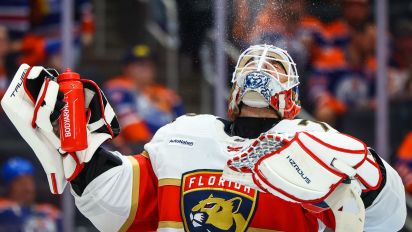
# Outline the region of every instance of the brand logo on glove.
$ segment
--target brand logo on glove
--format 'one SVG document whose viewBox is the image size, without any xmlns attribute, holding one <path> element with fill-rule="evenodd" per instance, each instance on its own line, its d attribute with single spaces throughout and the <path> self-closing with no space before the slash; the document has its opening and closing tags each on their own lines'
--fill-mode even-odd
<svg viewBox="0 0 412 232">
<path fill-rule="evenodd" d="M 28 69 L 24 70 L 20 78 L 20 82 L 17 83 L 14 90 L 13 91 L 10 96 L 11 97 L 15 97 L 15 95 L 18 91 L 22 85 L 24 77 L 26 74 L 27 70 Z"/>
<path fill-rule="evenodd" d="M 181 191 L 181 211 L 183 222 L 185 227 L 185 231 L 230 231 L 237 232 L 246 230 L 254 212 L 257 200 L 257 191 L 240 184 L 228 181 L 222 180 L 222 171 L 212 170 L 199 170 L 183 174 Z"/>
<path fill-rule="evenodd" d="M 289 155 L 285 158 L 287 158 L 292 167 L 294 167 L 297 172 L 308 185 L 309 183 L 310 185 L 311 181 L 304 173 L 296 162 L 297 161 L 293 160 Z"/>
</svg>

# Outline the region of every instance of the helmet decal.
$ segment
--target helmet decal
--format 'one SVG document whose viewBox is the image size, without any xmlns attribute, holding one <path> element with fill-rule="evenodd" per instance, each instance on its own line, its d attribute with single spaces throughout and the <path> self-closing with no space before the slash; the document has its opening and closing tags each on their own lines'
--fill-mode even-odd
<svg viewBox="0 0 412 232">
<path fill-rule="evenodd" d="M 245 78 L 243 85 L 241 89 L 241 96 L 243 96 L 246 92 L 251 90 L 254 91 L 258 92 L 264 97 L 266 101 L 270 101 L 271 94 L 269 93 L 271 92 L 268 85 L 269 85 L 270 77 L 264 74 L 257 72 L 253 72 L 248 74 Z"/>
</svg>

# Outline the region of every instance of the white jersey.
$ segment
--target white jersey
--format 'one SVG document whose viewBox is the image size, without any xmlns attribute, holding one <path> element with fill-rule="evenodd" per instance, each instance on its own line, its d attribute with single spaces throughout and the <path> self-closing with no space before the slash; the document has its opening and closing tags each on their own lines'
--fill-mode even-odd
<svg viewBox="0 0 412 232">
<path fill-rule="evenodd" d="M 287 202 L 267 193 L 262 193 L 248 187 L 222 180 L 221 175 L 227 160 L 244 147 L 250 144 L 252 140 L 226 134 L 223 121 L 211 115 L 181 116 L 173 122 L 161 128 L 145 147 L 146 152 L 141 155 L 133 157 L 125 157 L 118 153 L 113 153 L 122 159 L 123 164 L 107 171 L 96 178 L 87 186 L 81 197 L 72 191 L 79 209 L 99 230 L 106 231 L 128 230 L 133 231 L 151 230 L 166 231 L 263 231 L 312 231 L 323 230 L 324 225 L 333 226 L 333 214 L 312 215 L 303 209 L 299 204 Z M 386 171 L 386 184 L 366 211 L 365 231 L 397 231 L 402 227 L 406 216 L 405 196 L 402 183 L 396 171 L 383 160 Z M 269 131 L 278 133 L 293 134 L 300 131 L 312 131 L 334 133 L 339 133 L 325 123 L 298 119 L 294 120 L 282 120 Z M 219 206 L 221 211 L 211 211 Z"/>
</svg>

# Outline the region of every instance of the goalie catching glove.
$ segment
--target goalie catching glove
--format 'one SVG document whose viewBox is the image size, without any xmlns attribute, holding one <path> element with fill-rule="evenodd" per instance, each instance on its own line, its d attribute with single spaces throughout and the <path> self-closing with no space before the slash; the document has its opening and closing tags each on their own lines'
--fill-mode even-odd
<svg viewBox="0 0 412 232">
<path fill-rule="evenodd" d="M 19 68 L 14 77 L 1 102 L 3 109 L 20 134 L 30 146 L 40 161 L 47 175 L 48 180 L 51 192 L 55 194 L 59 194 L 63 192 L 65 185 L 79 174 L 86 162 L 90 161 L 95 152 L 100 145 L 107 140 L 115 137 L 120 131 L 118 122 L 114 112 L 100 88 L 93 81 L 87 80 L 80 80 L 83 82 L 85 99 L 85 106 L 87 114 L 87 135 L 88 147 L 82 151 L 70 152 L 66 152 L 60 148 L 60 140 L 57 134 L 58 126 L 57 120 L 60 116 L 61 110 L 65 105 L 63 101 L 63 95 L 59 90 L 59 84 L 55 81 L 58 75 L 57 71 L 50 69 L 46 69 L 40 66 L 31 67 L 26 64 L 22 64 Z"/>
<path fill-rule="evenodd" d="M 364 143 L 352 137 L 338 133 L 312 132 L 300 132 L 290 136 L 283 134 L 263 134 L 248 147 L 243 150 L 237 155 L 228 161 L 223 174 L 223 178 L 236 182 L 264 191 L 269 192 L 287 201 L 301 203 L 304 208 L 316 213 L 329 208 L 333 211 L 336 221 L 335 231 L 362 231 L 365 217 L 365 208 L 360 197 L 361 191 L 376 190 L 380 186 L 381 174 L 378 165 Z"/>
</svg>

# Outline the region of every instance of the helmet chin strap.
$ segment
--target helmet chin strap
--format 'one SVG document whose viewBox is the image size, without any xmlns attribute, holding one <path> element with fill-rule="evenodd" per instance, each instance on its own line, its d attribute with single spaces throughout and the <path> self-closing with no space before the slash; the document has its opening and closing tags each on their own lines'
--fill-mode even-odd
<svg viewBox="0 0 412 232">
<path fill-rule="evenodd" d="M 244 99 L 246 100 L 242 100 L 243 103 L 248 106 L 258 108 L 265 108 L 269 106 L 269 104 L 267 102 L 263 101 L 248 100 Z"/>
<path fill-rule="evenodd" d="M 266 108 L 270 107 L 269 103 L 267 102 L 261 94 L 255 91 L 248 91 L 243 97 L 241 103 L 251 107 L 260 108 Z M 278 101 L 278 106 L 279 110 L 275 110 L 278 115 L 279 118 L 283 118 L 286 106 L 286 102 L 285 100 L 286 96 L 284 93 L 280 93 L 278 98 L 279 102 Z"/>
<path fill-rule="evenodd" d="M 248 106 L 258 108 L 265 108 L 269 106 L 269 104 L 264 98 L 261 94 L 255 91 L 248 91 L 243 97 L 241 102 Z"/>
<path fill-rule="evenodd" d="M 285 98 L 285 94 L 279 94 L 279 113 L 282 118 L 283 118 L 286 105 Z"/>
</svg>

